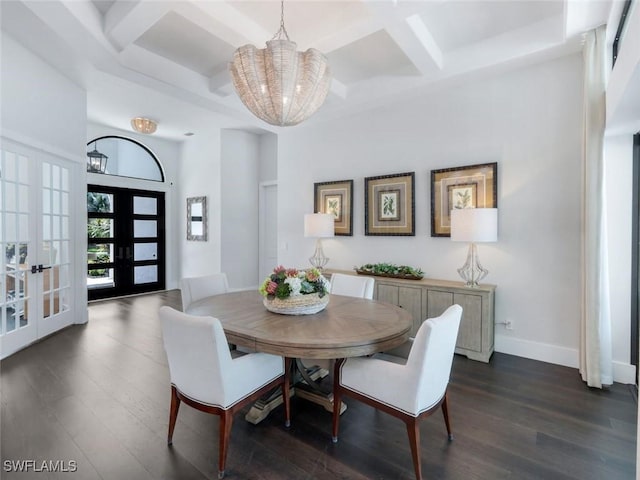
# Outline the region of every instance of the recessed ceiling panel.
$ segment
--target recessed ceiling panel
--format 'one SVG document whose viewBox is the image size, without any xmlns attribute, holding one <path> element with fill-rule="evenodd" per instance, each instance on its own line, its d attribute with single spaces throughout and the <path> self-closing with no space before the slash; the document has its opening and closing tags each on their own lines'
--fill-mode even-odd
<svg viewBox="0 0 640 480">
<path fill-rule="evenodd" d="M 563 2 L 549 1 L 492 1 L 488 2 L 468 1 L 450 1 L 443 2 L 430 2 L 426 4 L 425 12 L 420 16 L 442 51 L 447 52 L 506 33 L 563 13 Z"/>
<path fill-rule="evenodd" d="M 299 49 L 306 49 L 312 47 L 317 40 L 332 35 L 348 27 L 355 22 L 362 21 L 371 17 L 364 1 L 331 1 L 327 2 L 307 1 L 290 1 L 284 3 L 284 24 L 291 40 L 298 44 Z M 280 27 L 281 13 L 281 7 L 280 2 L 268 1 L 237 1 L 230 5 L 262 27 L 272 35 L 276 33 Z M 259 48 L 264 48 L 264 45 L 255 45 Z M 272 38 L 264 38 L 265 42 Z"/>
<path fill-rule="evenodd" d="M 107 12 L 115 2 L 115 0 L 93 0 L 93 3 L 96 7 L 103 15 L 107 13 Z"/>
<path fill-rule="evenodd" d="M 380 30 L 334 51 L 327 55 L 333 76 L 342 83 L 348 84 L 379 76 L 412 76 L 420 74 L 418 70 L 385 30 Z"/>
<path fill-rule="evenodd" d="M 203 75 L 208 76 L 220 69 L 220 65 L 225 65 L 232 58 L 235 48 L 175 12 L 171 12 L 166 15 L 136 40 L 135 44 L 165 58 Z"/>
</svg>

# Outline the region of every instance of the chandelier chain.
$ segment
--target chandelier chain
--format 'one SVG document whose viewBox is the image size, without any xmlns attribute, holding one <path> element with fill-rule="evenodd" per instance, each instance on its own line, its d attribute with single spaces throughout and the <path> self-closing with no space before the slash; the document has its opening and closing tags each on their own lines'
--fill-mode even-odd
<svg viewBox="0 0 640 480">
<path fill-rule="evenodd" d="M 284 24 L 284 0 L 281 0 L 281 17 L 280 28 L 272 38 L 271 40 L 275 40 L 276 38 L 280 40 L 281 40 L 283 36 L 283 34 L 286 39 L 286 40 L 290 41 L 289 37 Z"/>
</svg>

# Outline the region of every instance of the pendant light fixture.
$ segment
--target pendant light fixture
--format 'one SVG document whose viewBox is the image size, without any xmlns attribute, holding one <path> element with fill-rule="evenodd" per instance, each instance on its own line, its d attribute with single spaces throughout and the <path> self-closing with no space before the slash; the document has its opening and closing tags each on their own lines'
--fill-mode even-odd
<svg viewBox="0 0 640 480">
<path fill-rule="evenodd" d="M 234 58 L 229 67 L 235 89 L 243 103 L 254 115 L 270 124 L 278 126 L 293 126 L 305 120 L 318 110 L 325 100 L 330 86 L 331 77 L 327 59 L 320 51 L 311 48 L 304 52 L 298 52 L 296 43 L 290 40 L 284 25 L 284 4 L 281 0 L 281 19 L 280 28 L 271 40 L 266 42 L 266 49 L 258 49 L 252 45 L 241 46 L 234 52 Z"/>
<path fill-rule="evenodd" d="M 94 141 L 94 150 L 87 153 L 87 172 L 94 173 L 104 174 L 106 172 L 106 168 L 108 157 L 97 150 L 97 142 Z"/>
</svg>

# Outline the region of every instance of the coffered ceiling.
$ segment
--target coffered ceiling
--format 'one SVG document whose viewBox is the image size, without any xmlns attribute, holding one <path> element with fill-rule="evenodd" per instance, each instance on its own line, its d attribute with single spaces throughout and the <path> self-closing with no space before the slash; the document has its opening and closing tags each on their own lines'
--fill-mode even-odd
<svg viewBox="0 0 640 480">
<path fill-rule="evenodd" d="M 145 115 L 159 120 L 158 134 L 176 139 L 191 128 L 186 119 L 194 115 L 177 113 L 176 100 L 187 102 L 193 111 L 215 117 L 231 128 L 260 128 L 278 130 L 249 115 L 233 90 L 227 66 L 236 48 L 248 42 L 262 48 L 273 36 L 280 24 L 280 3 L 272 1 L 134 0 L 16 0 L 2 3 L 2 28 L 87 89 L 89 119 L 127 130 L 130 117 Z M 469 0 L 405 1 L 401 0 L 317 1 L 285 1 L 285 27 L 300 51 L 314 46 L 327 55 L 334 78 L 326 104 L 308 122 L 324 121 L 384 104 L 464 75 L 466 79 L 503 69 L 565 55 L 580 50 L 583 31 L 608 21 L 622 3 L 616 0 L 517 0 L 501 1 Z"/>
</svg>

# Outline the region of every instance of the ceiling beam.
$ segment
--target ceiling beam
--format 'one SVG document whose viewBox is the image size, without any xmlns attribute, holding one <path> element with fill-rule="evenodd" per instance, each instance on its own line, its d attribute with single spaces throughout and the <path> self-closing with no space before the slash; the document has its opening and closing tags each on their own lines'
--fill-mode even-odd
<svg viewBox="0 0 640 480">
<path fill-rule="evenodd" d="M 134 42 L 158 21 L 171 10 L 171 2 L 145 2 L 141 0 L 123 2 L 117 0 L 105 15 L 104 32 L 118 51 L 122 51 Z"/>
<path fill-rule="evenodd" d="M 392 0 L 386 1 L 377 1 L 367 0 L 367 4 L 374 16 L 382 25 L 390 36 L 423 76 L 429 75 L 441 69 L 443 61 L 441 50 L 419 15 L 410 10 L 397 7 L 397 2 Z"/>
</svg>

